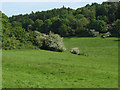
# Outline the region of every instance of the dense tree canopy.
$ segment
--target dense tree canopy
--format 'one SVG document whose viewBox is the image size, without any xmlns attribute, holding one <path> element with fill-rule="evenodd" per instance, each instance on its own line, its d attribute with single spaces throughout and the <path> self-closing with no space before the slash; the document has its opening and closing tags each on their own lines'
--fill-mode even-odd
<svg viewBox="0 0 120 90">
<path fill-rule="evenodd" d="M 22 14 L 14 16 L 8 18 L 6 15 L 1 12 L 0 12 L 2 15 L 2 24 L 3 22 L 2 28 L 3 36 L 2 34 L 3 48 L 4 48 L 8 49 L 11 48 L 20 47 L 25 44 L 26 46 L 26 43 L 30 45 L 34 45 L 34 34 L 33 36 L 34 31 L 38 31 L 42 33 L 49 34 L 50 30 L 51 31 L 56 34 L 58 34 L 63 37 L 76 36 L 93 36 L 90 34 L 90 30 L 93 29 L 96 31 L 98 31 L 101 33 L 111 32 L 112 36 L 118 36 L 118 33 L 120 36 L 120 2 L 112 3 L 114 2 L 108 3 L 110 2 L 104 2 L 101 4 L 93 3 L 90 5 L 88 4 L 84 7 L 79 8 L 75 10 L 68 7 L 69 8 L 64 7 L 57 9 L 56 8 L 51 10 L 46 11 L 42 11 L 34 12 L 33 11 L 29 14 L 22 15 Z M 9 48 L 5 48 L 8 47 L 9 47 Z"/>
<path fill-rule="evenodd" d="M 97 31 L 102 32 L 106 32 L 107 31 L 106 28 L 106 22 L 103 21 L 105 20 L 98 20 L 92 19 L 91 22 L 90 27 L 91 29 L 95 29 Z"/>
</svg>

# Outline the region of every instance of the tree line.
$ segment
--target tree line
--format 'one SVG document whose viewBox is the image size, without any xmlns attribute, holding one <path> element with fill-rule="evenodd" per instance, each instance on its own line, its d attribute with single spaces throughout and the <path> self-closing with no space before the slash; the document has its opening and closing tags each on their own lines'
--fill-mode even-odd
<svg viewBox="0 0 120 90">
<path fill-rule="evenodd" d="M 4 13 L 0 12 L 2 15 L 2 30 L 3 34 L 2 36 L 3 48 L 9 47 L 13 48 L 17 48 L 16 46 L 18 43 L 18 48 L 25 47 L 26 45 L 30 47 L 36 48 L 36 46 L 33 47 L 34 38 L 33 33 L 36 31 L 38 31 L 42 33 L 49 34 L 50 31 L 63 37 L 79 36 L 82 37 L 90 37 L 94 35 L 91 35 L 90 30 L 93 29 L 96 31 L 100 32 L 101 34 L 105 33 L 109 31 L 112 35 L 112 36 L 116 36 L 120 35 L 120 2 L 114 2 L 116 3 L 110 2 L 103 2 L 102 4 L 94 3 L 93 3 L 90 5 L 88 4 L 84 7 L 79 8 L 75 10 L 68 7 L 69 8 L 64 7 L 64 6 L 61 8 L 55 8 L 51 10 L 43 11 L 39 12 L 33 12 L 33 10 L 30 14 L 26 14 L 22 15 L 22 14 L 14 16 L 8 18 Z"/>
</svg>

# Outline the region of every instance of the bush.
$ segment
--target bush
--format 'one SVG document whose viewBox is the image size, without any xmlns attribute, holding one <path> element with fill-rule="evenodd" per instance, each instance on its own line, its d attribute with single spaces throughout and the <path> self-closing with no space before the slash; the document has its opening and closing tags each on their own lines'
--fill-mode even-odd
<svg viewBox="0 0 120 90">
<path fill-rule="evenodd" d="M 63 43 L 63 38 L 62 38 L 57 34 L 52 33 L 50 32 L 48 36 L 46 38 L 43 44 L 42 48 L 54 51 L 58 51 L 61 52 L 66 50 L 66 49 Z"/>
<path fill-rule="evenodd" d="M 20 44 L 18 43 L 20 43 L 18 39 L 17 41 L 15 37 L 10 37 L 6 39 L 2 44 L 3 47 L 2 48 L 6 50 L 16 49 L 16 46 Z"/>
<path fill-rule="evenodd" d="M 47 37 L 41 36 L 36 36 L 35 40 L 35 44 L 40 48 L 44 45 L 43 43 L 45 42 L 45 38 Z"/>
<path fill-rule="evenodd" d="M 62 38 L 57 34 L 51 33 L 50 31 L 49 35 L 43 34 L 40 33 L 35 31 L 35 33 L 38 33 L 34 35 L 36 35 L 35 38 L 35 43 L 38 47 L 42 49 L 56 51 L 61 52 L 66 50 L 66 49 L 63 43 L 63 38 Z"/>
<path fill-rule="evenodd" d="M 94 30 L 95 29 L 90 29 L 90 35 L 94 37 L 97 37 L 99 34 L 99 32 Z"/>
<path fill-rule="evenodd" d="M 17 49 L 40 49 L 38 47 L 34 45 L 30 42 L 25 43 L 27 44 L 21 43 L 17 46 Z"/>
<path fill-rule="evenodd" d="M 103 33 L 102 38 L 110 37 L 112 35 L 110 34 L 112 33 L 108 32 L 104 34 Z"/>
</svg>

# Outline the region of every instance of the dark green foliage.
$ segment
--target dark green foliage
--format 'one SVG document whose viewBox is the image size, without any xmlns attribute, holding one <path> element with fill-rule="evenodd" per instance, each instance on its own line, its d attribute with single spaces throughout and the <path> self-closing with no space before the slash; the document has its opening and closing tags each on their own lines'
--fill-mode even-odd
<svg viewBox="0 0 120 90">
<path fill-rule="evenodd" d="M 115 28 L 118 34 L 119 37 L 120 35 L 120 20 L 119 18 L 116 22 L 116 28 Z"/>
<path fill-rule="evenodd" d="M 28 37 L 29 36 L 28 33 L 28 31 L 27 33 L 23 27 L 22 29 L 22 24 L 20 22 L 14 21 L 11 23 L 9 23 L 9 20 L 5 14 L 2 14 L 2 48 L 7 50 L 10 49 L 16 49 L 25 48 L 29 47 L 34 48 L 34 47 L 31 42 L 28 41 L 30 41 Z"/>
<path fill-rule="evenodd" d="M 60 30 L 57 32 L 62 36 L 68 36 L 68 29 L 67 25 L 63 24 L 62 23 Z"/>
<path fill-rule="evenodd" d="M 23 43 L 26 43 L 27 39 L 28 36 L 26 31 L 24 31 L 26 30 L 21 27 L 13 27 L 10 32 L 11 34 L 9 35 L 13 36 L 13 34 L 16 38 L 18 40 Z"/>
<path fill-rule="evenodd" d="M 58 33 L 61 27 L 62 22 L 61 21 L 59 18 L 53 22 L 51 26 L 51 31 L 55 33 Z"/>
<path fill-rule="evenodd" d="M 34 13 L 32 12 L 29 16 L 28 14 L 24 15 L 14 16 L 18 21 L 20 18 L 21 17 L 25 19 L 29 18 L 35 21 L 38 19 L 44 20 L 43 21 L 43 25 L 41 26 L 42 23 L 39 24 L 39 27 L 35 27 L 34 30 L 40 31 L 40 32 L 48 34 L 50 30 L 51 31 L 55 33 L 60 34 L 62 36 L 75 36 L 79 33 L 75 34 L 76 31 L 79 31 L 80 28 L 81 30 L 79 34 L 79 36 L 91 36 L 89 35 L 83 35 L 87 33 L 83 33 L 82 33 L 84 30 L 81 28 L 84 28 L 76 25 L 79 24 L 79 19 L 86 18 L 92 23 L 93 18 L 94 19 L 99 21 L 97 24 L 101 24 L 100 26 L 96 26 L 97 29 L 95 30 L 99 30 L 101 32 L 106 32 L 106 28 L 103 26 L 105 26 L 103 22 L 104 21 L 106 25 L 108 22 L 108 24 L 113 22 L 117 20 L 119 12 L 119 3 L 109 3 L 105 2 L 101 4 L 94 3 L 91 5 L 86 5 L 85 7 L 79 8 L 76 10 L 75 10 L 68 8 L 63 7 L 59 9 L 55 9 L 47 11 L 38 12 Z M 88 30 L 86 26 L 85 25 L 85 32 Z M 13 18 L 10 18 L 10 22 L 12 19 Z M 98 20 L 103 20 L 101 22 Z M 49 19 L 48 20 L 48 21 L 45 20 Z M 34 20 L 33 18 L 34 16 Z M 54 21 L 53 19 L 54 17 Z M 36 28 L 38 29 L 35 29 Z"/>
<path fill-rule="evenodd" d="M 86 18 L 84 17 L 82 18 L 77 21 L 77 25 L 76 34 L 80 36 L 89 36 L 89 34 L 87 28 L 89 24 L 89 20 Z"/>
<path fill-rule="evenodd" d="M 16 49 L 16 46 L 18 46 L 20 42 L 19 41 L 18 39 L 17 41 L 15 37 L 8 37 L 10 38 L 6 38 L 6 40 L 4 40 L 3 44 L 2 42 L 2 48 L 6 50 L 15 49 Z"/>
<path fill-rule="evenodd" d="M 12 23 L 13 28 L 14 27 L 22 27 L 22 24 L 20 22 L 14 21 Z"/>
<path fill-rule="evenodd" d="M 29 14 L 22 15 L 22 14 L 14 16 L 8 18 L 6 15 L 1 12 L 0 12 L 2 15 L 2 30 L 3 34 L 2 35 L 3 49 L 13 49 L 23 47 L 31 47 L 35 45 L 39 47 L 40 48 L 42 43 L 41 42 L 42 41 L 44 41 L 44 39 L 39 36 L 34 36 L 35 32 L 33 31 L 37 31 L 41 33 L 45 33 L 44 35 L 46 34 L 48 38 L 52 38 L 48 35 L 50 31 L 51 31 L 56 34 L 58 34 L 63 37 L 80 36 L 80 37 L 97 36 L 96 33 L 91 32 L 90 30 L 93 29 L 101 34 L 107 33 L 109 31 L 111 34 L 111 36 L 116 36 L 120 35 L 120 31 L 119 29 L 120 27 L 119 20 L 116 19 L 120 19 L 120 1 L 119 3 L 115 3 L 103 2 L 102 4 L 92 3 L 91 5 L 87 4 L 85 7 L 79 8 L 75 10 L 68 7 L 69 8 L 67 8 L 63 6 L 62 8 L 49 10 L 45 11 L 37 12 L 32 12 Z M 53 41 L 58 40 L 53 38 L 52 37 Z M 115 25 L 111 25 L 114 21 Z M 110 25 L 108 28 L 107 24 L 111 24 Z M 53 37 L 59 38 L 58 37 L 53 35 Z M 30 43 L 29 44 L 29 45 L 26 44 Z M 49 39 L 48 42 L 49 44 Z"/>
<path fill-rule="evenodd" d="M 40 32 L 48 34 L 50 32 L 50 28 L 52 23 L 50 19 L 46 19 L 48 20 L 45 20 L 43 26 L 42 24 Z"/>
<path fill-rule="evenodd" d="M 92 3 L 92 5 L 87 4 L 85 7 L 79 8 L 75 10 L 74 10 L 70 8 L 66 8 L 63 6 L 62 8 L 58 9 L 54 9 L 46 11 L 39 12 L 39 11 L 34 13 L 22 15 L 22 14 L 17 16 L 13 16 L 9 18 L 10 20 L 10 22 L 12 22 L 16 21 L 21 23 L 23 28 L 27 31 L 30 30 L 37 31 L 41 31 L 39 32 L 48 34 L 51 31 L 62 36 L 90 36 L 88 32 L 90 28 L 91 29 L 94 29 L 100 32 L 100 33 L 107 32 L 106 25 L 106 24 L 110 24 L 117 20 L 118 17 L 119 19 L 119 10 L 120 4 L 118 3 L 111 3 L 103 2 L 102 4 Z M 87 18 L 86 24 L 81 24 L 84 23 L 80 21 L 81 19 L 85 20 L 83 19 Z M 90 22 L 89 28 L 87 27 Z"/>
<path fill-rule="evenodd" d="M 41 25 L 42 26 L 43 25 L 43 21 L 39 19 L 37 19 L 34 24 L 33 26 L 33 30 L 42 31 Z"/>
<path fill-rule="evenodd" d="M 117 16 L 116 16 L 119 20 L 120 18 L 120 2 L 118 3 L 117 14 L 116 12 Z"/>
<path fill-rule="evenodd" d="M 120 36 L 120 19 L 117 19 L 115 23 L 115 25 L 113 25 L 113 26 L 109 28 L 110 33 L 111 31 L 112 36 Z"/>
<path fill-rule="evenodd" d="M 32 19 L 26 18 L 27 19 L 23 19 L 21 23 L 22 23 L 22 27 L 28 31 L 30 28 L 29 29 L 30 24 L 32 26 L 34 23 Z"/>
<path fill-rule="evenodd" d="M 97 20 L 93 19 L 91 20 L 90 29 L 95 29 L 97 31 L 102 32 L 106 32 L 107 31 L 106 24 L 103 20 Z"/>
<path fill-rule="evenodd" d="M 93 7 L 87 6 L 89 7 L 85 7 L 81 10 L 81 14 L 83 14 L 86 18 L 93 19 L 95 18 L 95 13 L 96 15 L 95 10 L 95 8 Z"/>
</svg>

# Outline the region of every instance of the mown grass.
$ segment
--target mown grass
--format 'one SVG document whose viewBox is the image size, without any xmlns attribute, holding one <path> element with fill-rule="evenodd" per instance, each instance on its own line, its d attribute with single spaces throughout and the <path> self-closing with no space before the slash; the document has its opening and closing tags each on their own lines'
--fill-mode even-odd
<svg viewBox="0 0 120 90">
<path fill-rule="evenodd" d="M 64 41 L 66 48 L 67 46 L 67 51 L 63 52 L 57 52 L 42 50 L 6 50 L 8 51 L 3 50 L 2 59 L 3 70 L 2 73 L 3 79 L 2 84 L 3 82 L 3 88 L 117 88 L 118 86 L 118 43 L 117 38 L 98 38 L 100 37 L 92 38 L 79 38 L 75 37 L 73 38 L 65 38 Z M 87 56 L 81 56 L 72 54 L 69 52 L 72 47 L 79 47 L 81 53 L 87 54 L 85 55 Z"/>
</svg>

